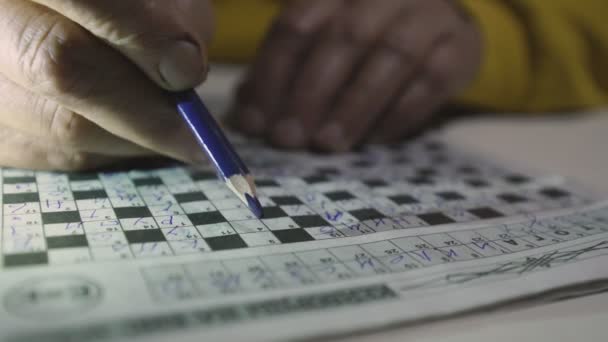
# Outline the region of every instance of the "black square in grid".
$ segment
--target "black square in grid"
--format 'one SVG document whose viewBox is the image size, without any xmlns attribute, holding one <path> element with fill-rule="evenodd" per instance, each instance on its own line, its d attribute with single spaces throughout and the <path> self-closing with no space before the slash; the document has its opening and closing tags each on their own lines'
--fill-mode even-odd
<svg viewBox="0 0 608 342">
<path fill-rule="evenodd" d="M 479 173 L 479 170 L 476 168 L 472 166 L 468 165 L 465 165 L 458 168 L 458 172 L 462 173 L 460 174 L 470 175 L 474 175 Z"/>
<path fill-rule="evenodd" d="M 166 240 L 164 235 L 160 229 L 149 229 L 147 230 L 140 230 L 126 231 L 124 232 L 127 239 L 130 244 L 137 243 L 163 242 Z"/>
<path fill-rule="evenodd" d="M 42 213 L 41 215 L 43 224 L 51 224 L 72 223 L 77 223 L 81 222 L 81 218 L 78 211 L 69 211 L 67 212 L 58 212 Z"/>
<path fill-rule="evenodd" d="M 13 254 L 4 256 L 4 266 L 8 268 L 13 267 L 27 266 L 40 265 L 44 265 L 48 264 L 48 256 L 46 252 L 41 252 L 37 253 Z"/>
<path fill-rule="evenodd" d="M 33 183 L 37 182 L 35 177 L 31 177 L 27 176 L 29 177 L 4 177 L 3 179 L 3 183 L 6 184 L 18 184 L 29 183 Z"/>
<path fill-rule="evenodd" d="M 39 202 L 39 195 L 36 191 L 35 193 L 25 193 L 7 194 L 3 194 L 3 203 L 6 204 L 15 204 L 24 203 L 35 202 Z"/>
<path fill-rule="evenodd" d="M 354 161 L 351 165 L 353 166 L 351 167 L 360 168 L 368 168 L 373 166 L 375 164 L 371 161 L 366 159 L 360 159 L 362 160 Z"/>
<path fill-rule="evenodd" d="M 340 174 L 340 170 L 336 168 L 328 167 L 317 168 L 317 172 L 322 175 L 338 175 Z"/>
<path fill-rule="evenodd" d="M 500 199 L 510 204 L 514 204 L 528 202 L 528 199 L 522 196 L 516 194 L 510 193 L 504 193 L 497 196 Z"/>
<path fill-rule="evenodd" d="M 144 178 L 134 179 L 133 181 L 134 185 L 138 187 L 141 186 L 151 186 L 164 185 L 164 184 L 161 178 L 157 177 L 147 177 L 149 178 Z"/>
<path fill-rule="evenodd" d="M 444 149 L 444 144 L 438 141 L 428 141 L 425 145 L 425 149 L 428 151 L 436 152 Z"/>
<path fill-rule="evenodd" d="M 502 217 L 504 216 L 503 214 L 490 207 L 479 207 L 481 208 L 476 208 L 468 210 L 468 212 L 476 216 L 481 219 L 490 219 Z"/>
<path fill-rule="evenodd" d="M 465 180 L 465 183 L 472 187 L 477 188 L 481 188 L 490 186 L 490 185 L 487 181 L 480 179 L 467 179 L 469 180 Z"/>
<path fill-rule="evenodd" d="M 416 171 L 417 176 L 424 177 L 429 177 L 436 176 L 438 171 L 433 168 L 429 167 L 424 167 L 426 168 L 418 168 Z"/>
<path fill-rule="evenodd" d="M 78 247 L 88 247 L 88 243 L 87 239 L 85 235 L 69 235 L 65 236 L 47 237 L 46 239 L 47 243 L 47 247 L 50 249 L 71 248 Z"/>
<path fill-rule="evenodd" d="M 189 192 L 191 193 L 187 193 L 175 194 L 174 196 L 177 202 L 180 203 L 184 203 L 200 201 L 204 201 L 208 199 L 202 192 Z"/>
<path fill-rule="evenodd" d="M 407 181 L 408 182 L 414 185 L 420 185 L 418 186 L 427 185 L 434 185 L 434 181 L 431 179 L 427 177 L 411 177 L 413 178 L 408 178 Z"/>
<path fill-rule="evenodd" d="M 548 198 L 554 199 L 558 199 L 568 197 L 572 194 L 564 190 L 556 188 L 545 188 L 541 190 L 540 189 L 540 194 Z"/>
<path fill-rule="evenodd" d="M 106 192 L 104 191 L 106 190 L 92 190 L 90 191 L 74 191 L 73 194 L 75 200 L 85 200 L 89 199 L 106 198 L 108 197 Z"/>
<path fill-rule="evenodd" d="M 389 196 L 389 199 L 398 205 L 407 205 L 416 204 L 420 202 L 415 198 L 409 195 L 396 195 L 392 196 Z"/>
<path fill-rule="evenodd" d="M 385 218 L 386 216 L 375 209 L 371 208 L 367 208 L 365 209 L 361 209 L 350 211 L 349 212 L 349 213 L 360 221 L 372 220 Z"/>
<path fill-rule="evenodd" d="M 263 218 L 266 219 L 271 219 L 275 218 L 288 217 L 288 214 L 284 212 L 281 208 L 277 206 L 272 206 L 274 207 L 264 207 L 263 210 Z"/>
<path fill-rule="evenodd" d="M 388 186 L 388 183 L 385 181 L 381 179 L 369 179 L 362 182 L 367 186 L 372 188 L 377 187 L 381 187 Z"/>
<path fill-rule="evenodd" d="M 68 176 L 69 181 L 94 181 L 99 180 L 98 174 L 94 173 L 69 173 Z"/>
<path fill-rule="evenodd" d="M 150 211 L 147 207 L 126 207 L 122 208 L 114 208 L 114 211 L 118 219 L 140 218 L 147 217 L 151 217 L 152 215 Z"/>
<path fill-rule="evenodd" d="M 409 158 L 402 156 L 398 156 L 394 158 L 393 159 L 392 161 L 394 164 L 403 165 L 411 163 L 411 161 Z"/>
<path fill-rule="evenodd" d="M 454 220 L 440 212 L 432 212 L 434 213 L 429 213 L 418 215 L 417 216 L 417 217 L 425 222 L 430 225 L 437 225 L 453 223 L 455 222 Z"/>
<path fill-rule="evenodd" d="M 255 182 L 256 186 L 259 187 L 276 187 L 281 186 L 275 180 L 267 179 L 256 179 Z"/>
<path fill-rule="evenodd" d="M 209 246 L 213 251 L 225 250 L 234 249 L 244 248 L 248 247 L 244 240 L 238 235 L 225 235 L 227 236 L 222 236 L 207 238 L 205 240 Z"/>
<path fill-rule="evenodd" d="M 272 196 L 274 197 L 270 197 L 270 198 L 275 204 L 279 206 L 298 205 L 302 205 L 303 203 L 297 197 L 293 196 Z"/>
<path fill-rule="evenodd" d="M 351 200 L 357 198 L 349 192 L 347 191 L 335 191 L 333 192 L 329 192 L 324 194 L 326 197 L 333 201 Z"/>
<path fill-rule="evenodd" d="M 310 234 L 303 229 L 288 229 L 286 230 L 279 230 L 273 231 L 273 233 L 281 243 L 293 243 L 309 241 L 313 241 L 314 239 Z"/>
<path fill-rule="evenodd" d="M 319 183 L 328 182 L 329 180 L 327 176 L 325 175 L 312 175 L 314 176 L 304 177 L 303 179 L 306 183 L 311 184 L 315 184 Z"/>
<path fill-rule="evenodd" d="M 447 192 L 442 192 L 436 193 L 436 195 L 446 201 L 450 201 L 463 200 L 467 198 L 461 194 L 457 192 L 451 191 L 445 191 Z"/>
<path fill-rule="evenodd" d="M 530 178 L 526 176 L 518 174 L 511 174 L 513 175 L 509 175 L 505 176 L 505 181 L 511 184 L 516 184 L 514 185 L 522 184 L 530 182 Z"/>
<path fill-rule="evenodd" d="M 300 227 L 305 228 L 322 227 L 327 226 L 330 224 L 321 217 L 322 216 L 316 215 L 306 215 L 304 216 L 295 216 L 290 218 Z"/>
<path fill-rule="evenodd" d="M 213 211 L 211 212 L 204 212 L 200 213 L 188 214 L 188 217 L 194 226 L 199 225 L 215 224 L 220 223 L 227 222 L 227 219 L 218 211 Z"/>
<path fill-rule="evenodd" d="M 196 171 L 198 172 L 193 172 L 191 175 L 191 179 L 194 181 L 202 181 L 213 180 L 217 180 L 218 178 L 217 174 L 215 172 L 207 171 Z"/>
</svg>

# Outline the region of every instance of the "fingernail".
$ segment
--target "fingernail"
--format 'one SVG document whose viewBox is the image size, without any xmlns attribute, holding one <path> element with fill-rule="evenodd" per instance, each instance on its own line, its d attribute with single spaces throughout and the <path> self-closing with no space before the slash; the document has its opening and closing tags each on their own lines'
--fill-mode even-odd
<svg viewBox="0 0 608 342">
<path fill-rule="evenodd" d="M 160 61 L 159 70 L 161 76 L 169 90 L 183 90 L 195 87 L 203 81 L 206 67 L 199 47 L 191 42 L 182 40 L 177 42 L 171 47 L 167 51 Z"/>
<path fill-rule="evenodd" d="M 290 118 L 279 122 L 273 131 L 273 135 L 274 141 L 286 147 L 302 147 L 306 145 L 308 138 L 305 133 L 302 124 L 298 120 L 293 118 Z"/>
<path fill-rule="evenodd" d="M 342 125 L 336 122 L 332 122 L 324 127 L 316 137 L 315 140 L 320 146 L 327 148 L 334 151 L 343 151 L 348 150 L 348 143 L 346 139 L 344 129 Z"/>
<path fill-rule="evenodd" d="M 236 124 L 244 131 L 250 134 L 257 135 L 263 134 L 266 129 L 266 119 L 264 114 L 259 110 L 253 107 L 246 107 L 238 113 L 238 117 L 237 120 L 241 121 Z"/>
</svg>

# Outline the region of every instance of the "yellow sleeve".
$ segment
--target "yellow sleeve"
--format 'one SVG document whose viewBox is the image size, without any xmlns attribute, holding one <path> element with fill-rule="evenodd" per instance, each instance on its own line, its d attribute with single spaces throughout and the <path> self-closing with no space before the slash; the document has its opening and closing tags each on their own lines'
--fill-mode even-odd
<svg viewBox="0 0 608 342">
<path fill-rule="evenodd" d="M 211 58 L 215 61 L 239 63 L 249 61 L 253 58 L 260 43 L 272 22 L 274 17 L 277 15 L 280 9 L 280 0 L 213 0 L 216 13 L 217 23 L 216 33 L 210 51 Z"/>
<path fill-rule="evenodd" d="M 460 0 L 480 26 L 483 35 L 484 49 L 483 64 L 477 78 L 459 101 L 468 105 L 505 111 L 554 111 L 601 106 L 608 104 L 608 18 L 608 0 Z"/>
</svg>

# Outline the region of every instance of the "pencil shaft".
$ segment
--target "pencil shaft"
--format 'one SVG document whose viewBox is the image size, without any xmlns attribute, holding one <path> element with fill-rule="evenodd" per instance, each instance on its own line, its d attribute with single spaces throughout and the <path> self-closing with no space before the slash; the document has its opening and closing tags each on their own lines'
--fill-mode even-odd
<svg viewBox="0 0 608 342">
<path fill-rule="evenodd" d="M 191 129 L 197 140 L 217 169 L 221 176 L 225 179 L 229 178 L 234 175 L 246 175 L 250 173 L 248 169 L 237 154 L 221 129 L 217 122 L 210 113 L 206 106 L 194 91 L 175 93 L 178 110 Z"/>
</svg>

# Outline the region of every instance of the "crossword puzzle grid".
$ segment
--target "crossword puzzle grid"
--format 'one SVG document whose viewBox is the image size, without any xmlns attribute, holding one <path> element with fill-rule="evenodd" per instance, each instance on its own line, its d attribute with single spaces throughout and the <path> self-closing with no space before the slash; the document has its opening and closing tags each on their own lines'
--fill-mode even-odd
<svg viewBox="0 0 608 342">
<path fill-rule="evenodd" d="M 298 287 L 391 273 L 399 273 L 430 266 L 492 257 L 526 251 L 592 236 L 606 235 L 608 231 L 608 212 L 605 208 L 589 212 L 572 214 L 566 216 L 474 229 L 397 238 L 363 244 L 237 259 L 144 267 L 143 273 L 152 294 L 159 301 L 182 300 L 199 297 L 213 297 L 243 293 L 249 293 L 274 289 Z M 534 267 L 542 268 L 541 261 Z M 597 239 L 589 244 L 599 243 Z"/>
<path fill-rule="evenodd" d="M 260 165 L 272 165 L 266 169 L 259 166 L 256 171 L 258 190 L 265 214 L 264 219 L 258 221 L 218 179 L 212 170 L 194 170 L 186 168 L 173 168 L 141 172 L 86 174 L 65 174 L 6 169 L 2 171 L 2 197 L 3 223 L 1 239 L 3 266 L 9 268 L 29 265 L 62 264 L 118 259 L 176 255 L 354 236 L 382 231 L 495 218 L 520 213 L 579 205 L 585 201 L 549 180 L 536 180 L 483 164 L 472 164 L 446 158 L 444 149 L 436 144 L 423 143 L 405 150 L 388 149 L 331 158 L 253 149 L 260 154 L 256 159 Z M 277 176 L 272 161 L 287 156 L 289 165 L 309 176 L 293 177 Z M 378 168 L 386 170 L 379 175 Z"/>
</svg>

